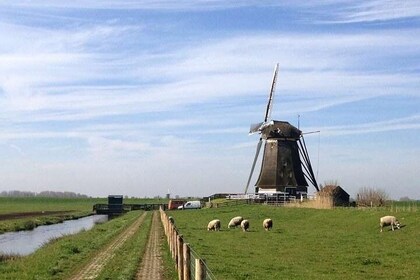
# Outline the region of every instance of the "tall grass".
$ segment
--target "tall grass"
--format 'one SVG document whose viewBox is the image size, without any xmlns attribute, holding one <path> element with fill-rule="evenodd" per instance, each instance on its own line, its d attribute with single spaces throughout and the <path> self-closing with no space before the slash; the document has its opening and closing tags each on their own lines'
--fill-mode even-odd
<svg viewBox="0 0 420 280">
<path fill-rule="evenodd" d="M 412 212 L 406 212 L 398 217 L 405 226 L 400 230 L 379 232 L 379 217 L 389 214 L 389 210 L 383 209 L 376 211 L 360 211 L 356 208 L 317 209 L 274 207 L 262 205 L 244 205 L 240 206 L 212 209 L 205 209 L 193 211 L 169 211 L 186 242 L 190 243 L 194 250 L 204 258 L 210 268 L 218 279 L 371 279 L 416 279 L 420 273 L 420 265 L 418 235 L 420 231 L 420 216 Z M 228 229 L 227 225 L 230 219 L 238 214 L 250 220 L 250 232 L 243 232 L 238 229 Z M 218 232 L 208 232 L 205 227 L 209 221 L 216 218 L 222 221 L 222 230 Z M 262 229 L 262 220 L 268 217 L 274 220 L 274 230 L 267 232 Z"/>
</svg>

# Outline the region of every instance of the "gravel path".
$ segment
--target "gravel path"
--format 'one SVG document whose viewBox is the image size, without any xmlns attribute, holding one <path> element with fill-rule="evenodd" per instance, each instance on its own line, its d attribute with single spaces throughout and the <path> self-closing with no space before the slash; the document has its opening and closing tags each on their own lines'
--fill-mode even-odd
<svg viewBox="0 0 420 280">
<path fill-rule="evenodd" d="M 152 223 L 147 246 L 139 269 L 137 273 L 136 279 L 151 280 L 163 280 L 163 268 L 161 247 L 162 235 L 163 230 L 160 226 L 159 212 L 154 210 L 153 214 Z"/>
<path fill-rule="evenodd" d="M 124 231 L 119 235 L 103 250 L 99 254 L 94 257 L 94 259 L 83 268 L 74 276 L 70 279 L 74 280 L 89 279 L 95 279 L 99 274 L 104 266 L 111 260 L 114 255 L 114 252 L 123 245 L 126 240 L 138 231 L 139 227 L 143 222 L 147 213 L 145 212 L 131 225 Z M 148 278 L 151 279 L 155 279 L 155 278 Z M 156 278 L 157 280 L 161 278 Z"/>
</svg>

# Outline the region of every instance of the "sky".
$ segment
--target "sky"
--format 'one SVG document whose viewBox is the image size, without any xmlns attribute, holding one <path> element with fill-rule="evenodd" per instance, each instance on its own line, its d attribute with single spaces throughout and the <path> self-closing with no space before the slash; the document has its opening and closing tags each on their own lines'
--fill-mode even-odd
<svg viewBox="0 0 420 280">
<path fill-rule="evenodd" d="M 321 131 L 304 136 L 318 183 L 336 182 L 354 198 L 359 190 L 365 187 L 384 190 L 392 198 L 408 197 L 420 200 L 420 1 L 404 1 L 272 1 L 186 0 L 136 1 L 131 0 L 79 1 L 15 1 L 3 0 L 0 4 L 0 190 L 15 190 L 39 192 L 47 190 L 76 192 L 94 196 L 117 194 L 140 197 L 171 196 L 205 196 L 222 192 L 244 192 L 259 135 L 248 135 L 250 124 L 263 121 L 274 65 L 280 63 L 272 114 L 272 119 L 288 121 L 299 128 L 304 132 Z M 261 156 L 251 183 L 255 184 L 260 167 Z"/>
</svg>

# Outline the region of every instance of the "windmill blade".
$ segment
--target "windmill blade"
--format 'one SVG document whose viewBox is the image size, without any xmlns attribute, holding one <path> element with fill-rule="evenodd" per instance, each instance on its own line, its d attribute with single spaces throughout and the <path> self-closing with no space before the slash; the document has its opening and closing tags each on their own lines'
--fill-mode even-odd
<svg viewBox="0 0 420 280">
<path fill-rule="evenodd" d="M 250 128 L 249 135 L 251 135 L 258 132 L 263 133 L 263 130 L 273 125 L 274 125 L 274 121 L 270 121 L 268 122 L 263 122 L 256 124 L 252 124 Z"/>
<path fill-rule="evenodd" d="M 261 123 L 253 124 L 250 126 L 250 130 L 249 133 L 250 135 L 256 133 L 260 131 L 260 129 L 264 123 L 262 121 Z"/>
<path fill-rule="evenodd" d="M 256 152 L 252 166 L 251 170 L 244 193 L 246 194 L 251 180 L 256 163 L 256 162 L 258 158 L 262 143 L 262 138 L 260 138 L 259 143 L 258 141 Z"/>
<path fill-rule="evenodd" d="M 268 119 L 270 119 L 273 100 L 275 89 L 277 77 L 279 66 L 279 64 L 277 63 L 274 70 L 273 78 L 270 91 L 269 96 L 268 102 L 265 114 L 264 122 L 267 122 Z"/>
<path fill-rule="evenodd" d="M 316 133 L 320 133 L 320 130 L 316 130 L 318 131 L 303 132 L 302 135 L 312 134 Z"/>
</svg>

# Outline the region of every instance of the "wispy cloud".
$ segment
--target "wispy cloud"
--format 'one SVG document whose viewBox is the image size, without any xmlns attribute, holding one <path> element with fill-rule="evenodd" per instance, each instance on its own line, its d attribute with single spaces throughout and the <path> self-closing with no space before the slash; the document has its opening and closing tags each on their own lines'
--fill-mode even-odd
<svg viewBox="0 0 420 280">
<path fill-rule="evenodd" d="M 351 1 L 346 5 L 340 9 L 337 15 L 336 22 L 347 23 L 388 21 L 393 20 L 400 20 L 410 18 L 416 18 L 420 17 L 420 3 L 415 0 L 401 1 L 391 0 L 379 1 L 376 0 L 372 1 Z"/>
<path fill-rule="evenodd" d="M 420 115 L 414 115 L 406 117 L 386 120 L 386 121 L 373 122 L 360 124 L 351 124 L 339 126 L 321 127 L 320 129 L 322 132 L 323 136 L 342 136 L 347 135 L 362 134 L 382 132 L 392 132 L 404 130 L 416 130 L 420 129 Z"/>
<path fill-rule="evenodd" d="M 416 106 L 419 102 L 420 75 L 418 61 L 420 45 L 418 21 L 418 4 L 409 0 L 400 5 L 395 2 L 361 1 L 295 1 L 291 2 L 263 1 L 61 1 L 41 0 L 37 1 L 1 1 L 0 6 L 0 33 L 4 39 L 0 47 L 0 151 L 23 148 L 26 159 L 8 154 L 7 160 L 16 160 L 18 166 L 28 166 L 28 179 L 38 172 L 38 163 L 55 174 L 55 182 L 74 179 L 71 172 L 84 174 L 81 184 L 120 182 L 133 186 L 139 181 L 153 185 L 172 184 L 182 188 L 180 174 L 193 185 L 205 185 L 206 190 L 214 191 L 214 185 L 223 186 L 227 177 L 232 187 L 245 177 L 255 149 L 255 139 L 247 135 L 249 124 L 260 121 L 266 104 L 274 63 L 279 62 L 280 68 L 274 105 L 273 119 L 292 120 L 299 114 L 305 115 L 308 130 L 321 130 L 324 138 L 341 139 L 348 135 L 386 133 L 401 130 L 412 134 L 420 128 Z M 106 180 L 89 177 L 100 173 L 119 174 L 116 180 L 110 174 Z M 257 22 L 255 18 L 243 18 L 251 8 L 262 20 Z M 147 174 L 159 173 L 164 168 L 168 172 L 157 181 Z M 414 22 L 411 26 L 394 25 L 401 19 Z M 71 160 L 79 155 L 84 162 L 80 166 Z M 233 22 L 227 11 L 234 13 L 239 17 Z M 71 154 L 66 163 L 61 162 L 66 153 Z M 2 166 L 0 172 L 11 173 Z M 62 147 L 63 155 L 57 153 Z"/>
</svg>

